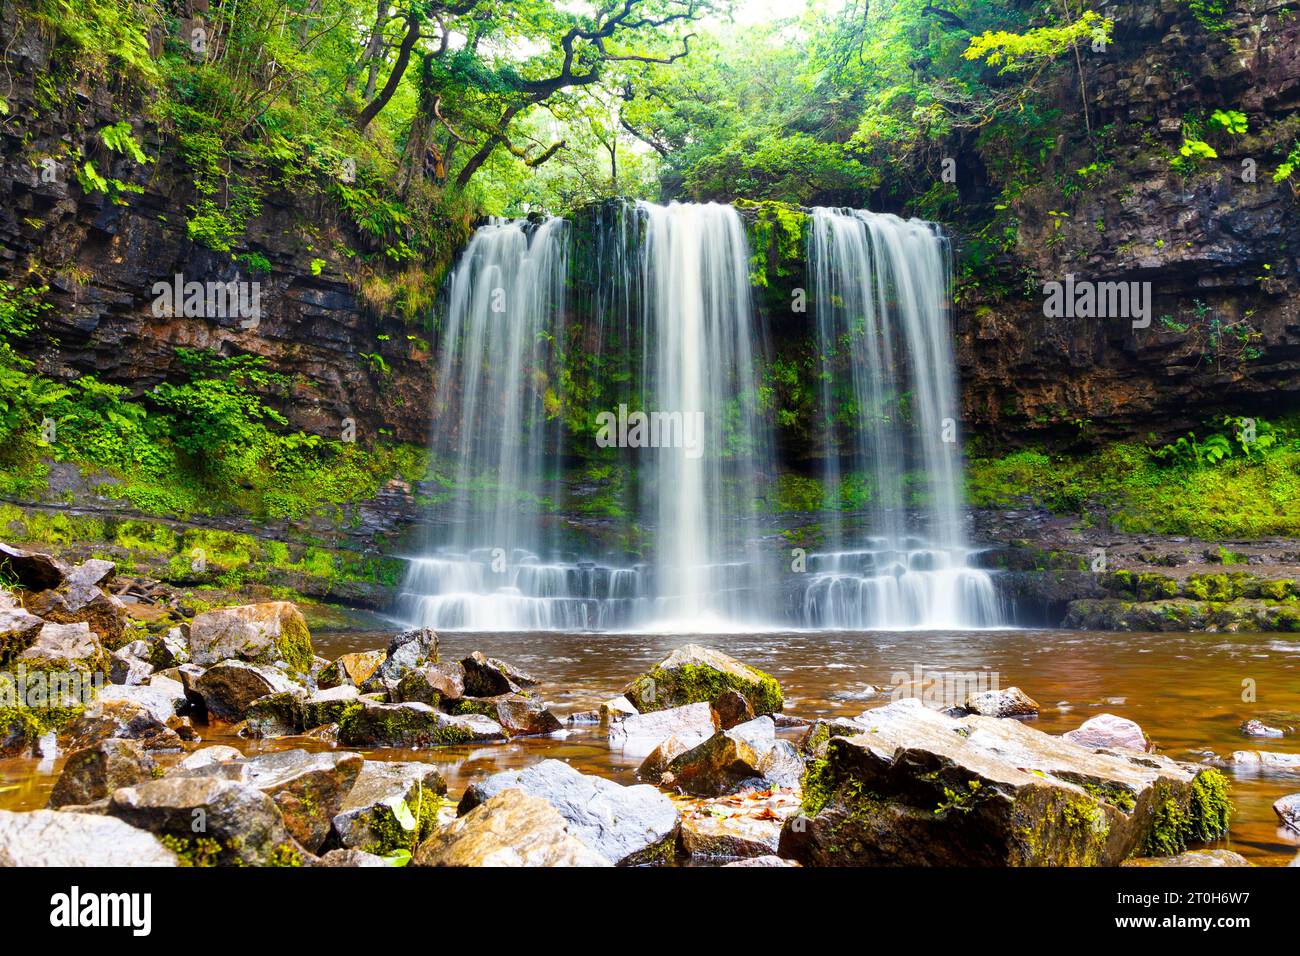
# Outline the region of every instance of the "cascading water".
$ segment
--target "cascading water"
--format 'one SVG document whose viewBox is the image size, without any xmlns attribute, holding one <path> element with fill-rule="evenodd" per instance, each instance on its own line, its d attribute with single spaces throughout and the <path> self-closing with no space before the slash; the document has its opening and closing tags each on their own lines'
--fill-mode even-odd
<svg viewBox="0 0 1300 956">
<path fill-rule="evenodd" d="M 814 627 L 871 628 L 954 628 L 996 625 L 1001 614 L 989 574 L 969 567 L 959 508 L 960 454 L 957 431 L 956 382 L 948 316 L 950 261 L 948 242 L 933 224 L 862 211 L 816 208 L 811 219 L 808 254 L 822 374 L 824 475 L 828 497 L 843 500 L 848 477 L 871 495 L 871 537 L 848 549 L 840 511 L 832 510 L 828 524 L 831 551 L 809 557 L 809 579 L 803 590 L 802 624 Z M 918 490 L 927 524 L 921 537 L 908 533 L 908 491 L 915 488 L 913 468 L 923 477 Z"/>
<path fill-rule="evenodd" d="M 948 254 L 944 238 L 926 224 L 849 211 L 815 210 L 809 236 L 810 275 L 824 375 L 826 488 L 835 495 L 856 481 L 872 488 L 867 530 L 846 527 L 837 508 L 825 515 L 829 551 L 808 557 L 807 574 L 782 574 L 784 547 L 762 528 L 763 500 L 775 475 L 771 425 L 759 399 L 767 336 L 750 296 L 750 253 L 740 215 L 730 206 L 640 203 L 601 207 L 588 259 L 571 261 L 572 236 L 565 221 L 495 221 L 477 231 L 452 276 L 440 337 L 432 449 L 450 488 L 425 555 L 412 560 L 397 612 L 402 618 L 432 627 L 502 630 L 671 628 L 685 631 L 790 626 L 837 628 L 985 626 L 998 622 L 989 576 L 968 566 L 958 507 L 959 458 L 941 433 L 953 410 L 955 385 L 947 320 Z M 557 385 L 583 361 L 593 362 L 601 378 L 602 401 L 661 418 L 656 447 L 640 447 L 620 422 L 620 450 L 632 474 L 620 502 L 626 527 L 650 537 L 649 560 L 599 552 L 563 536 L 563 515 L 573 512 L 564 483 Z M 927 475 L 924 537 L 908 529 L 903 498 L 909 460 Z M 566 335 L 566 294 L 579 272 L 587 277 L 589 322 Z"/>
</svg>

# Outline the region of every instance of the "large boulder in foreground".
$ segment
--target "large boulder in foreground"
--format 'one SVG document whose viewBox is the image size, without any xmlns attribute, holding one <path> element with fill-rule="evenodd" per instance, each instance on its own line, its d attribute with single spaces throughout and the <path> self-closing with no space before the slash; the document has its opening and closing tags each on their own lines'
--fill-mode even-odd
<svg viewBox="0 0 1300 956">
<path fill-rule="evenodd" d="M 115 791 L 109 799 L 107 813 L 135 827 L 158 834 L 171 849 L 192 862 L 210 865 L 288 865 L 302 862 L 301 848 L 292 838 L 273 799 L 254 787 L 213 777 L 191 777 L 176 775 Z"/>
<path fill-rule="evenodd" d="M 1088 750 L 1014 721 L 978 716 L 955 718 L 928 709 L 917 700 L 903 700 L 865 713 L 858 720 L 870 729 L 856 736 L 831 738 L 825 760 L 814 763 L 805 777 L 803 813 L 785 823 L 780 853 L 811 865 L 1116 865 L 1135 853 L 1171 855 L 1182 851 L 1189 840 L 1212 840 L 1226 830 L 1230 809 L 1225 778 L 1217 770 L 1193 767 L 1151 754 Z"/>
<path fill-rule="evenodd" d="M 623 695 L 642 713 L 702 702 L 711 704 L 729 691 L 735 691 L 745 698 L 756 714 L 772 714 L 783 709 L 783 697 L 779 684 L 773 677 L 720 652 L 694 644 L 689 644 L 677 649 L 648 672 L 624 687 Z"/>
<path fill-rule="evenodd" d="M 468 787 L 457 809 L 462 816 L 508 789 L 516 789 L 545 800 L 569 823 L 569 832 L 602 856 L 618 865 L 634 865 L 667 861 L 674 855 L 680 817 L 671 800 L 650 785 L 623 786 L 600 777 L 582 774 L 563 761 L 549 759 L 521 770 L 498 773 Z"/>
<path fill-rule="evenodd" d="M 179 864 L 177 857 L 152 834 L 128 825 L 120 820 L 98 814 L 41 810 L 30 812 L 0 811 L 0 867 L 173 867 Z"/>
<path fill-rule="evenodd" d="M 414 856 L 413 863 L 418 866 L 495 867 L 608 867 L 612 863 L 572 834 L 570 824 L 548 801 L 516 789 L 506 789 L 457 819 L 420 846 Z"/>
<path fill-rule="evenodd" d="M 195 616 L 190 625 L 188 640 L 190 657 L 194 663 L 205 666 L 232 659 L 267 665 L 281 661 L 294 670 L 304 673 L 311 671 L 314 656 L 308 625 L 298 609 L 292 602 L 279 601 L 215 609 Z"/>
</svg>

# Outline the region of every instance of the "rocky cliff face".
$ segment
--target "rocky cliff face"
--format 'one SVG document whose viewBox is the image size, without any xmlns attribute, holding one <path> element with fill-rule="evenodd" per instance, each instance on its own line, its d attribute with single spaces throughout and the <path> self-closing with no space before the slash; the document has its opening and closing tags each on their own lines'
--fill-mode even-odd
<svg viewBox="0 0 1300 956">
<path fill-rule="evenodd" d="M 1086 147 L 1076 72 L 1063 75 L 1055 98 L 1072 131 L 1061 135 L 1040 183 L 1026 190 L 1010 207 L 1020 225 L 1014 248 L 998 264 L 1006 295 L 982 291 L 959 308 L 957 324 L 967 423 L 975 430 L 1006 437 L 1108 437 L 1185 432 L 1219 412 L 1264 415 L 1294 407 L 1300 388 L 1300 308 L 1297 304 L 1297 252 L 1300 248 L 1300 205 L 1290 184 L 1273 182 L 1273 173 L 1300 136 L 1300 15 L 1292 3 L 1238 2 L 1221 32 L 1206 29 L 1181 0 L 1100 3 L 1099 11 L 1115 19 L 1114 41 L 1105 52 L 1084 51 L 1091 120 L 1100 151 Z M 1135 329 L 1130 318 L 1048 318 L 1044 313 L 1043 283 L 1064 280 L 1069 273 L 1081 280 L 1151 282 L 1150 327 Z M 1182 174 L 1169 164 L 1185 140 L 1204 137 L 1219 155 Z M 1200 130 L 1199 120 L 1219 108 L 1247 115 L 1250 132 L 1236 136 Z M 1077 171 L 1099 160 L 1099 168 L 1085 177 Z M 980 156 L 970 155 L 964 161 L 980 169 Z"/>
<path fill-rule="evenodd" d="M 1098 8 L 1117 23 L 1108 49 L 1084 54 L 1095 150 L 1083 135 L 1077 74 L 1065 69 L 1051 94 L 1064 119 L 1049 128 L 1057 138 L 1040 178 L 1010 203 L 1017 237 L 989 275 L 965 290 L 955 316 L 967 432 L 1011 440 L 1125 437 L 1184 432 L 1219 412 L 1267 415 L 1292 406 L 1300 390 L 1300 308 L 1296 299 L 1300 206 L 1290 184 L 1273 182 L 1272 173 L 1300 135 L 1300 15 L 1288 4 L 1258 0 L 1237 3 L 1222 32 L 1206 29 L 1182 0 L 1111 0 Z M 426 331 L 368 306 L 358 291 L 366 268 L 346 253 L 367 244 L 324 191 L 269 191 L 238 246 L 218 253 L 186 239 L 183 210 L 194 200 L 192 175 L 145 116 L 147 105 L 114 83 L 83 87 L 62 98 L 35 80 L 50 70 L 48 43 L 7 14 L 0 22 L 13 86 L 10 117 L 0 130 L 0 279 L 35 274 L 49 284 L 54 305 L 36 356 L 46 373 L 65 378 L 90 372 L 142 392 L 174 371 L 177 346 L 259 354 L 295 379 L 291 394 L 278 400 L 293 426 L 334 438 L 351 418 L 361 435 L 424 442 L 433 386 Z M 1042 285 L 1072 275 L 1084 280 L 1151 282 L 1150 326 L 1134 329 L 1131 319 L 1047 318 Z M 180 274 L 192 281 L 259 281 L 264 311 L 256 328 L 243 328 L 239 319 L 155 316 L 153 286 Z M 953 233 L 960 271 L 1001 187 L 979 142 L 955 143 L 962 200 Z M 1250 123 L 1246 136 L 1210 136 L 1219 157 L 1181 174 L 1169 164 L 1200 118 L 1218 108 L 1244 111 Z M 115 200 L 82 189 L 67 162 L 50 178 L 40 160 L 80 146 L 102 172 L 143 190 Z M 101 146 L 98 130 L 126 118 L 156 163 L 137 165 Z M 808 336 L 782 314 L 777 345 L 796 353 Z M 799 284 L 790 267 L 757 297 L 789 300 L 777 286 Z"/>
<path fill-rule="evenodd" d="M 70 97 L 53 82 L 49 43 L 32 28 L 19 26 L 11 6 L 0 20 L 0 37 L 13 87 L 8 96 L 10 112 L 0 132 L 0 279 L 27 278 L 28 272 L 49 285 L 52 304 L 35 357 L 44 373 L 64 379 L 88 373 L 142 392 L 174 372 L 178 346 L 261 355 L 295 380 L 289 395 L 271 399 L 297 428 L 338 439 L 345 419 L 353 419 L 359 440 L 368 441 L 385 429 L 389 438 L 421 444 L 427 438 L 431 377 L 427 350 L 407 337 L 427 338 L 428 332 L 370 308 L 357 292 L 367 266 L 347 251 L 367 250 L 367 243 L 324 191 L 269 190 L 243 238 L 228 252 L 216 252 L 186 238 L 185 208 L 195 201 L 193 175 L 172 150 L 173 141 L 146 118 L 148 104 L 117 82 L 77 86 Z M 171 281 L 179 274 L 188 282 L 258 282 L 263 311 L 254 329 L 242 319 L 154 315 L 154 283 Z M 126 119 L 155 163 L 140 165 L 104 147 L 98 131 Z M 78 148 L 103 175 L 140 189 L 119 196 L 82 189 L 66 151 Z M 429 263 L 430 272 L 446 264 Z"/>
</svg>

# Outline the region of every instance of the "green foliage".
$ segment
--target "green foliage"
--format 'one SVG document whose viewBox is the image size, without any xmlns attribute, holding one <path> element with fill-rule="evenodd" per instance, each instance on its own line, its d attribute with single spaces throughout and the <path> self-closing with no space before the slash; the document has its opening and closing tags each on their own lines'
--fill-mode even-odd
<svg viewBox="0 0 1300 956">
<path fill-rule="evenodd" d="M 1255 421 L 1253 439 L 1246 419 L 1227 418 L 1205 441 L 1188 436 L 1152 450 L 1132 443 L 1112 445 L 1087 455 L 1055 455 L 1031 448 L 996 458 L 974 458 L 967 472 L 967 498 L 976 506 L 1012 507 L 1026 499 L 1060 514 L 1077 514 L 1086 522 L 1110 521 L 1113 526 L 1129 532 L 1189 535 L 1211 540 L 1300 534 L 1300 445 L 1295 424 Z"/>
<path fill-rule="evenodd" d="M 1249 125 L 1247 117 L 1242 113 L 1236 110 L 1215 109 L 1210 118 L 1210 123 L 1231 135 L 1237 136 L 1244 135 L 1248 132 Z"/>
<path fill-rule="evenodd" d="M 1085 11 L 1077 20 L 1063 26 L 1037 27 L 1019 35 L 1002 30 L 991 30 L 972 38 L 963 56 L 967 59 L 979 61 L 998 68 L 1000 74 L 1016 74 L 1040 70 L 1059 57 L 1082 44 L 1100 40 L 1109 42 L 1114 22 L 1092 11 Z"/>
<path fill-rule="evenodd" d="M 1185 139 L 1179 149 L 1177 156 L 1170 160 L 1171 167 L 1181 174 L 1187 175 L 1196 171 L 1199 167 L 1202 161 L 1219 158 L 1216 150 L 1206 142 L 1196 139 Z"/>
<path fill-rule="evenodd" d="M 1202 27 L 1211 32 L 1222 32 L 1228 29 L 1227 15 L 1231 0 L 1181 0 L 1190 10 L 1195 18 Z"/>
</svg>

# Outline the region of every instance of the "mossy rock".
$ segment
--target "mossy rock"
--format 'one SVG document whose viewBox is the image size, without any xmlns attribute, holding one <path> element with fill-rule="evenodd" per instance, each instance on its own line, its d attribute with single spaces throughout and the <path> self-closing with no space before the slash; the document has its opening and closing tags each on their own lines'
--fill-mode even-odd
<svg viewBox="0 0 1300 956">
<path fill-rule="evenodd" d="M 733 690 L 747 699 L 756 715 L 777 713 L 783 709 L 783 696 L 779 683 L 770 675 L 717 651 L 697 645 L 691 644 L 679 648 L 645 674 L 630 683 L 622 692 L 642 713 L 683 706 L 700 702 L 712 703 L 725 692 Z"/>
</svg>

